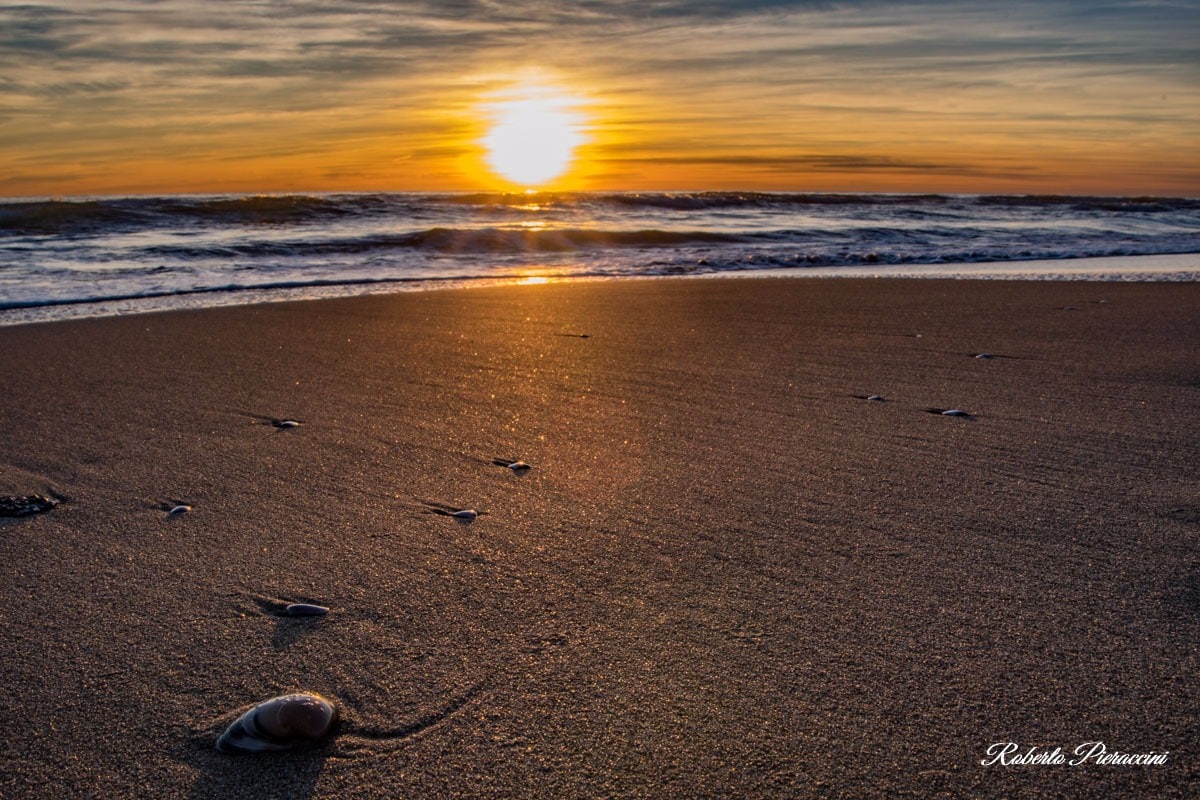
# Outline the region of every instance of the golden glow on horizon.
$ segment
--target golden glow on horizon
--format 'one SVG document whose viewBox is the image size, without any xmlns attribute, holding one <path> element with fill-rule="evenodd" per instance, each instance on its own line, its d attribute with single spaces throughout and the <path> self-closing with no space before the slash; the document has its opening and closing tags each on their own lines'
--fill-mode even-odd
<svg viewBox="0 0 1200 800">
<path fill-rule="evenodd" d="M 490 120 L 490 127 L 481 142 L 486 151 L 485 159 L 489 168 L 501 178 L 523 187 L 538 187 L 560 178 L 571 168 L 578 147 L 586 141 L 584 130 L 585 119 L 579 108 L 583 101 L 559 89 L 535 84 L 522 84 L 490 99 L 484 106 L 484 113 Z"/>
<path fill-rule="evenodd" d="M 1111 14 L 1085 14 L 1075 0 L 1017 4 L 676 3 L 656 4 L 654 14 L 629 14 L 628 4 L 604 1 L 514 11 L 510 4 L 417 4 L 401 16 L 387 3 L 324 4 L 311 2 L 98 4 L 87 14 L 63 13 L 69 2 L 0 5 L 0 29 L 38 33 L 0 46 L 6 82 L 0 97 L 0 197 L 246 192 L 741 191 L 1038 193 L 1200 195 L 1200 85 L 1193 79 L 1195 10 L 1186 3 L 1124 3 Z M 131 5 L 155 5 L 155 13 L 130 13 Z"/>
</svg>

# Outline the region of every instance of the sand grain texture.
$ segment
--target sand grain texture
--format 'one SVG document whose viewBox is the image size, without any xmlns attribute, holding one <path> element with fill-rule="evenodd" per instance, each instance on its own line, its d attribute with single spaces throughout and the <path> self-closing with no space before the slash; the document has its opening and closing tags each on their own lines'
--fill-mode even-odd
<svg viewBox="0 0 1200 800">
<path fill-rule="evenodd" d="M 1200 362 L 1200 285 L 763 279 L 589 283 L 448 291 L 0 328 L 0 494 L 54 493 L 66 502 L 44 515 L 0 522 L 0 797 L 252 797 L 1193 797 L 1200 793 L 1200 635 Z M 222 728 L 253 703 L 294 690 L 317 691 L 342 705 L 344 728 L 330 745 L 299 755 L 230 758 L 212 749 Z M 1163 767 L 981 767 L 990 742 L 1056 747 L 1100 740 L 1119 751 L 1172 753 Z M 291 602 L 329 606 L 327 617 L 290 619 L 277 612 Z M 484 511 L 469 525 L 430 511 L 435 506 Z M 924 413 L 929 407 L 967 409 L 973 420 Z M 495 466 L 496 458 L 533 463 L 525 475 Z M 261 424 L 263 419 L 302 420 L 294 429 Z"/>
</svg>

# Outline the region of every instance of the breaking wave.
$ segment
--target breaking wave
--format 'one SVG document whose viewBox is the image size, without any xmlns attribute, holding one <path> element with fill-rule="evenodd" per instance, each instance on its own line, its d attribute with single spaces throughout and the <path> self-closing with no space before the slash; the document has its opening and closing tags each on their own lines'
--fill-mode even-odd
<svg viewBox="0 0 1200 800">
<path fill-rule="evenodd" d="M 404 194 L 236 195 L 0 200 L 0 309 L 152 297 L 195 296 L 224 292 L 488 279 L 533 274 L 564 277 L 694 274 L 778 269 L 916 265 L 1200 253 L 1200 198 L 721 192 L 670 193 Z"/>
</svg>

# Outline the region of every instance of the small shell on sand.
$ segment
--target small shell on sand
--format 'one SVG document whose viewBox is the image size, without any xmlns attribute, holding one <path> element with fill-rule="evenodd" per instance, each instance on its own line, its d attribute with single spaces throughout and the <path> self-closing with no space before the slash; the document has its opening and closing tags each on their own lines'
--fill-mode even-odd
<svg viewBox="0 0 1200 800">
<path fill-rule="evenodd" d="M 0 497 L 0 517 L 20 517 L 48 511 L 59 504 L 59 500 L 41 495 L 25 495 L 23 496 L 8 496 Z"/>
<path fill-rule="evenodd" d="M 522 472 L 531 469 L 531 465 L 523 461 L 518 460 L 507 465 L 507 467 L 515 472 Z"/>
<path fill-rule="evenodd" d="M 866 400 L 876 402 L 881 402 L 885 401 L 885 398 L 879 395 L 873 395 L 875 394 L 864 397 Z"/>
<path fill-rule="evenodd" d="M 216 748 L 220 753 L 235 754 L 288 751 L 313 744 L 326 737 L 332 730 L 337 719 L 337 708 L 328 700 L 313 693 L 299 693 L 274 698 L 256 705 L 236 719 L 217 740 Z"/>
<path fill-rule="evenodd" d="M 181 504 L 174 506 L 167 511 L 168 515 L 177 515 L 187 513 L 193 510 L 191 505 Z"/>
<path fill-rule="evenodd" d="M 466 521 L 471 521 L 477 518 L 478 512 L 473 509 L 463 509 L 450 514 L 453 518 Z"/>
<path fill-rule="evenodd" d="M 283 419 L 281 420 L 272 420 L 271 424 L 275 427 L 280 429 L 298 427 L 301 423 L 298 421 L 290 419 Z"/>
<path fill-rule="evenodd" d="M 294 603 L 286 606 L 284 610 L 285 615 L 295 617 L 302 617 L 323 616 L 329 613 L 329 608 L 315 604 L 301 603 Z"/>
<path fill-rule="evenodd" d="M 986 360 L 994 358 L 993 354 L 986 352 L 981 352 L 973 356 L 974 358 L 982 360 Z"/>
<path fill-rule="evenodd" d="M 924 409 L 927 413 L 944 416 L 952 417 L 956 417 L 974 420 L 976 415 L 960 409 L 946 409 L 933 407 Z"/>
</svg>

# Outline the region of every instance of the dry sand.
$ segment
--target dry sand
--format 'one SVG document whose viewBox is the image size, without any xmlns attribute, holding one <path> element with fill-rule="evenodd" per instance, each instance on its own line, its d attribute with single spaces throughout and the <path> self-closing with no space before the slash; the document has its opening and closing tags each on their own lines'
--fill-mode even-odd
<svg viewBox="0 0 1200 800">
<path fill-rule="evenodd" d="M 884 797 L 1194 797 L 1200 794 L 1200 441 L 1200 285 L 763 279 L 588 283 L 446 291 L 0 328 L 0 495 L 57 492 L 66 502 L 44 515 L 0 522 L 0 793 L 3 798 Z M 334 741 L 309 753 L 231 758 L 212 749 L 217 734 L 247 704 L 300 688 L 336 699 L 346 720 Z M 1125 753 L 1170 752 L 1163 766 L 981 766 L 992 742 L 1069 750 L 1093 740 Z M 328 617 L 293 621 L 272 612 L 295 600 L 331 606 Z M 473 508 L 486 513 L 464 526 L 434 509 Z M 521 458 L 535 466 L 523 477 L 490 462 Z M 926 413 L 927 408 L 964 408 L 974 420 Z M 303 424 L 283 431 L 263 422 L 287 416 Z"/>
</svg>

